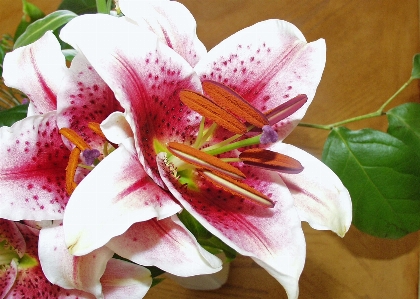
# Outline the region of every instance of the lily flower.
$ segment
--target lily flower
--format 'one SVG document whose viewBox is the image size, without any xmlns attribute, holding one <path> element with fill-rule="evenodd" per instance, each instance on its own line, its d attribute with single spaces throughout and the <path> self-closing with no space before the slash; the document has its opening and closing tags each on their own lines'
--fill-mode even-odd
<svg viewBox="0 0 420 299">
<path fill-rule="evenodd" d="M 104 139 L 97 125 L 112 112 L 123 110 L 116 100 L 114 94 L 98 75 L 82 54 L 76 55 L 68 69 L 67 68 L 57 40 L 50 31 L 37 42 L 9 53 L 5 58 L 4 77 L 7 84 L 25 92 L 31 101 L 28 117 L 10 127 L 0 127 L 0 152 L 3 158 L 0 167 L 0 199 L 2 206 L 0 217 L 11 220 L 62 220 L 69 196 L 98 161 L 103 160 L 112 146 Z M 143 237 L 131 238 L 131 242 L 135 241 L 133 251 L 143 265 L 162 265 L 162 269 L 179 264 L 171 273 L 183 276 L 213 273 L 221 269 L 221 261 L 200 247 L 193 237 L 177 219 L 170 217 L 182 208 L 171 200 L 173 204 L 162 209 L 150 210 L 148 215 L 129 219 L 130 225 L 140 221 L 142 225 L 133 226 L 121 239 L 133 232 L 140 235 L 145 231 L 149 232 L 146 237 L 155 236 L 148 244 Z M 65 288 L 69 287 L 65 280 L 56 280 L 58 265 L 47 261 L 52 256 L 46 255 L 43 269 L 50 280 Z M 147 197 L 151 200 L 164 200 L 167 195 L 163 192 L 155 192 Z M 157 258 L 152 254 L 153 250 L 166 253 Z M 46 247 L 40 245 L 40 256 L 45 256 Z M 51 237 L 50 242 L 59 242 L 59 237 Z M 153 217 L 168 218 L 162 221 L 156 222 Z M 111 252 L 110 247 L 98 248 L 107 252 Z M 108 260 L 102 259 L 102 270 Z M 181 249 L 173 244 L 184 244 Z M 117 252 L 121 248 L 117 248 L 112 252 Z M 97 289 L 94 293 L 99 297 Z"/>
<path fill-rule="evenodd" d="M 30 297 L 49 298 L 105 298 L 121 298 L 139 298 L 144 296 L 152 282 L 150 271 L 140 266 L 120 260 L 111 259 L 113 252 L 108 249 L 99 249 L 81 258 L 77 258 L 69 254 L 65 246 L 62 234 L 62 227 L 58 226 L 47 228 L 40 231 L 24 224 L 0 218 L 0 266 L 1 279 L 0 298 Z M 50 269 L 55 269 L 54 273 L 45 272 L 45 266 L 49 263 L 54 263 L 54 267 L 46 267 Z M 64 281 L 65 288 L 51 283 L 60 279 Z M 45 277 L 52 274 L 53 280 Z M 38 250 L 38 239 L 40 239 L 40 247 Z"/>
<path fill-rule="evenodd" d="M 238 32 L 214 48 L 192 68 L 191 64 L 153 34 L 138 33 L 140 27 L 123 20 L 102 15 L 76 17 L 63 28 L 60 37 L 81 52 L 111 89 L 125 111 L 112 114 L 101 125 L 104 135 L 119 147 L 91 171 L 75 190 L 68 203 L 64 218 L 65 241 L 74 255 L 86 254 L 110 242 L 115 248 L 121 243 L 117 236 L 129 228 L 132 215 L 148 217 L 150 206 L 173 213 L 171 206 L 178 203 L 213 234 L 242 255 L 250 256 L 284 286 L 289 298 L 298 298 L 298 280 L 305 262 L 305 243 L 300 220 L 305 220 L 318 229 L 330 229 L 343 236 L 351 224 L 351 204 L 348 192 L 332 171 L 308 153 L 281 142 L 300 121 L 313 98 L 325 64 L 325 44 L 323 40 L 307 43 L 301 32 L 292 24 L 278 20 L 265 21 Z M 159 194 L 153 200 L 143 193 L 147 187 L 149 193 Z M 129 258 L 134 256 L 130 249 L 121 256 Z M 109 219 L 113 219 L 112 226 L 117 223 L 118 228 L 112 229 Z"/>
</svg>

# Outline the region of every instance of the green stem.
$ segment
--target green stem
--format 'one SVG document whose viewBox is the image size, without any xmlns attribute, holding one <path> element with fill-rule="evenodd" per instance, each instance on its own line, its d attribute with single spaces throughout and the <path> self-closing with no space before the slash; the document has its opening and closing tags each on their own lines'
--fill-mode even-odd
<svg viewBox="0 0 420 299">
<path fill-rule="evenodd" d="M 243 147 L 254 145 L 260 143 L 261 134 L 247 139 L 242 140 L 216 148 L 210 150 L 204 149 L 202 150 L 204 151 L 208 154 L 212 155 L 216 155 L 220 154 L 236 149 Z"/>
<path fill-rule="evenodd" d="M 341 121 L 326 125 L 313 124 L 309 123 L 300 123 L 297 125 L 304 127 L 308 127 L 327 130 L 331 130 L 335 127 L 343 125 L 349 123 L 375 117 L 380 116 L 384 114 L 383 110 L 385 109 L 387 105 L 391 103 L 415 78 L 414 77 L 410 77 L 408 81 L 401 86 L 380 108 L 376 111 L 371 113 L 366 114 L 351 118 Z"/>
<path fill-rule="evenodd" d="M 108 14 L 109 12 L 107 8 L 107 5 L 106 0 L 96 0 L 96 4 L 98 13 Z"/>
</svg>

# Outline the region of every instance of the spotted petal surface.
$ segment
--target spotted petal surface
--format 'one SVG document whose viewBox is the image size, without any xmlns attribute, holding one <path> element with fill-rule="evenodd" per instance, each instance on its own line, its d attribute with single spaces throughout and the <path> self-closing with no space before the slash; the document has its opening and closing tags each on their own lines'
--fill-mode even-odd
<svg viewBox="0 0 420 299">
<path fill-rule="evenodd" d="M 78 255 L 83 255 L 106 244 L 112 237 L 122 234 L 134 223 L 155 218 L 162 219 L 173 215 L 181 210 L 180 206 L 173 201 L 171 195 L 157 185 L 145 172 L 139 161 L 131 138 L 124 143 L 101 162 L 95 168 L 78 186 L 72 195 L 66 208 L 64 219 L 66 242 L 72 253 Z"/>
<path fill-rule="evenodd" d="M 17 49 L 7 54 L 5 58 L 3 67 L 4 69 L 3 76 L 6 85 L 20 90 L 26 94 L 31 102 L 31 108 L 28 115 L 35 114 L 41 114 L 56 110 L 57 104 L 57 94 L 62 80 L 67 70 L 64 57 L 61 51 L 60 45 L 52 32 L 47 32 L 44 36 L 34 43 Z"/>
<path fill-rule="evenodd" d="M 54 111 L 46 114 L 28 117 L 16 123 L 11 127 L 0 127 L 0 154 L 2 158 L 0 164 L 0 198 L 2 206 L 0 210 L 0 217 L 12 220 L 27 220 L 62 219 L 65 206 L 68 200 L 68 196 L 65 190 L 65 170 L 68 161 L 69 151 L 64 145 L 56 125 L 56 115 Z"/>
<path fill-rule="evenodd" d="M 178 99 L 178 93 L 180 89 L 201 90 L 200 81 L 189 64 L 180 56 L 167 46 L 158 41 L 157 36 L 148 31 L 141 31 L 140 27 L 117 18 L 103 15 L 85 15 L 74 19 L 67 24 L 61 32 L 61 38 L 83 53 L 98 73 L 112 90 L 126 112 L 128 121 L 133 130 L 136 147 L 140 161 L 148 174 L 159 184 L 163 186 L 156 167 L 154 144 L 155 139 L 164 144 L 167 140 L 182 142 L 190 140 L 199 121 L 198 116 L 185 107 Z M 112 43 L 109 42 L 109 36 L 113 37 Z M 102 29 L 97 30 L 93 23 Z"/>
<path fill-rule="evenodd" d="M 246 183 L 268 196 L 276 203 L 273 209 L 263 207 L 238 197 L 199 178 L 195 181 L 199 191 L 184 188 L 172 175 L 164 162 L 164 153 L 158 155 L 159 162 L 159 169 L 163 179 L 172 193 L 188 212 L 213 234 L 242 255 L 249 256 L 262 266 L 284 286 L 290 298 L 297 298 L 298 292 L 298 279 L 303 268 L 305 257 L 305 242 L 298 215 L 293 206 L 293 200 L 286 186 L 272 173 L 244 167 L 243 171 L 247 176 Z"/>
<path fill-rule="evenodd" d="M 241 30 L 220 43 L 212 49 L 208 53 L 194 68 L 202 80 L 213 80 L 224 84 L 231 88 L 262 112 L 267 112 L 299 94 L 305 94 L 309 97 L 305 105 L 292 115 L 276 125 L 280 140 L 284 139 L 293 129 L 304 115 L 314 96 L 324 68 L 326 56 L 325 41 L 321 39 L 311 43 L 307 43 L 303 35 L 293 24 L 279 20 L 266 20 Z"/>
<path fill-rule="evenodd" d="M 57 298 L 80 299 L 93 299 L 94 297 L 86 293 L 76 290 L 72 290 L 64 289 L 48 281 L 43 272 L 38 257 L 38 237 L 39 231 L 31 228 L 23 224 L 10 222 L 18 228 L 24 239 L 26 244 L 26 249 L 25 256 L 33 261 L 28 262 L 23 259 L 20 261 L 13 260 L 9 269 L 13 269 L 16 276 L 12 286 L 10 290 L 5 292 L 5 297 L 0 297 L 5 299 L 20 298 L 38 298 L 53 299 Z M 3 278 L 0 285 L 4 284 Z"/>
<path fill-rule="evenodd" d="M 206 54 L 206 50 L 203 44 L 198 38 L 196 34 L 196 23 L 194 18 L 188 10 L 182 4 L 175 1 L 144 1 L 120 0 L 119 3 L 121 9 L 125 16 L 136 22 L 140 26 L 151 31 L 157 35 L 160 41 L 164 43 L 181 55 L 187 61 L 193 66 Z"/>
<path fill-rule="evenodd" d="M 92 131 L 88 126 L 89 122 L 101 123 L 110 113 L 123 110 L 116 100 L 113 93 L 106 84 L 100 77 L 82 54 L 78 54 L 72 61 L 68 75 L 63 79 L 61 88 L 57 96 L 58 100 L 57 115 L 57 124 L 59 128 L 69 128 L 73 130 L 89 144 L 94 149 L 102 150 L 104 139 Z M 70 144 L 66 138 L 62 139 L 70 150 L 75 146 Z"/>
</svg>

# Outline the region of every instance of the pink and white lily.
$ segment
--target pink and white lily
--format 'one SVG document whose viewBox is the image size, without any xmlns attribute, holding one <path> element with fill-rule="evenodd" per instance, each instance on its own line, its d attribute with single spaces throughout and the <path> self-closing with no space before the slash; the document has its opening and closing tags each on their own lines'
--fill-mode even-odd
<svg viewBox="0 0 420 299">
<path fill-rule="evenodd" d="M 105 298 L 137 298 L 143 297 L 150 287 L 152 280 L 150 271 L 143 267 L 120 260 L 111 259 L 113 252 L 107 248 L 99 249 L 83 257 L 75 257 L 69 254 L 64 243 L 62 226 L 51 226 L 40 231 L 24 224 L 0 218 L 0 298 L 19 298 L 23 297 L 40 298 Z"/>
<path fill-rule="evenodd" d="M 122 110 L 113 93 L 84 57 L 81 53 L 73 59 L 71 66 L 67 69 L 57 39 L 49 32 L 38 41 L 26 47 L 19 48 L 6 56 L 3 74 L 7 85 L 23 90 L 29 97 L 31 101 L 28 117 L 10 127 L 0 127 L 0 152 L 3 158 L 0 167 L 0 199 L 2 206 L 0 218 L 12 220 L 61 220 L 69 197 L 75 186 L 86 177 L 92 164 L 92 157 L 86 157 L 80 147 L 99 152 L 101 159 L 105 156 L 108 148 L 107 142 L 91 123 L 98 123 L 105 119 L 110 113 Z M 123 235 L 118 237 L 133 243 L 132 252 L 143 265 L 157 265 L 164 269 L 179 264 L 172 272 L 177 275 L 184 276 L 213 273 L 221 269 L 221 261 L 200 247 L 192 236 L 175 217 L 167 218 L 181 209 L 177 204 L 173 203 L 168 214 L 167 204 L 160 212 L 159 209 L 139 218 L 133 217 L 129 219 L 130 225 L 141 221 L 140 225 L 134 225 Z M 53 228 L 42 228 L 39 249 L 44 272 L 49 280 L 65 288 L 72 287 L 66 279 L 67 273 L 57 266 L 67 250 L 64 246 L 61 252 L 49 249 L 63 237 L 56 232 L 48 233 Z M 135 265 L 124 266 L 118 271 L 118 263 L 112 272 L 122 281 L 117 283 L 109 277 L 103 275 L 102 278 L 113 283 L 112 292 L 124 292 L 125 280 L 129 279 L 125 274 L 134 275 L 131 281 L 138 281 L 138 273 L 132 269 Z M 114 260 L 108 261 L 114 252 L 118 252 L 121 248 L 110 249 L 111 246 L 96 249 L 106 253 L 107 258 L 96 260 L 101 263 L 93 265 L 100 274 L 107 264 L 115 265 Z M 87 290 L 99 298 L 102 296 L 98 285 L 91 286 L 89 278 L 100 278 L 97 274 L 87 277 L 81 277 L 74 287 L 78 288 L 87 283 L 89 286 Z M 165 200 L 166 192 L 156 192 L 147 196 L 153 201 Z M 73 262 L 85 258 L 78 258 L 68 255 L 67 259 L 69 268 Z M 155 237 L 148 244 L 145 239 L 151 236 Z M 137 287 L 131 286 L 138 298 Z M 72 173 L 68 170 L 73 167 L 78 168 Z M 156 222 L 153 217 L 157 217 L 163 221 Z M 140 237 L 133 237 L 129 234 L 135 234 Z"/>
<path fill-rule="evenodd" d="M 351 204 L 348 192 L 333 172 L 315 158 L 299 149 L 281 142 L 300 121 L 313 98 L 325 64 L 325 44 L 322 39 L 308 44 L 300 31 L 290 23 L 274 20 L 262 22 L 238 32 L 214 48 L 196 64 L 189 62 L 170 47 L 174 42 L 163 44 L 158 34 L 139 34 L 141 27 L 125 20 L 101 15 L 76 17 L 62 30 L 61 37 L 83 54 L 113 92 L 125 111 L 112 114 L 101 126 L 106 137 L 120 146 L 91 171 L 75 190 L 67 206 L 64 219 L 65 240 L 73 254 L 86 254 L 106 244 L 115 248 L 122 244 L 132 244 L 126 233 L 122 240 L 118 236 L 130 227 L 132 217 L 150 219 L 151 213 L 159 219 L 176 211 L 175 206 L 180 205 L 190 213 L 208 230 L 239 253 L 251 257 L 279 281 L 285 288 L 290 299 L 298 297 L 298 282 L 305 260 L 305 243 L 300 220 L 306 220 L 316 229 L 331 229 L 342 237 L 348 229 L 351 221 Z M 247 145 L 259 145 L 261 135 L 248 138 L 255 127 L 243 122 L 245 132 L 235 135 L 231 125 L 216 121 L 209 112 L 212 90 L 205 89 L 203 94 L 202 85 L 209 84 L 224 91 L 236 98 L 242 97 L 259 115 L 268 118 L 268 136 L 276 132 L 271 145 L 265 146 L 272 153 L 287 153 L 283 160 L 294 165 L 297 160 L 303 168 L 294 166 L 286 171 L 270 171 L 248 165 L 238 157 L 238 151 Z M 232 175 L 228 167 L 212 160 L 208 155 L 229 161 L 240 174 Z M 190 109 L 193 105 L 184 103 L 181 99 L 197 100 L 199 108 Z M 132 258 L 134 246 L 129 246 L 122 256 Z M 239 118 L 247 116 L 240 111 L 234 111 Z M 257 155 L 258 166 L 266 166 Z M 227 177 L 220 174 L 221 169 L 228 173 Z M 303 102 L 299 100 L 301 94 L 306 95 Z M 209 119 L 220 125 L 216 127 Z"/>
</svg>

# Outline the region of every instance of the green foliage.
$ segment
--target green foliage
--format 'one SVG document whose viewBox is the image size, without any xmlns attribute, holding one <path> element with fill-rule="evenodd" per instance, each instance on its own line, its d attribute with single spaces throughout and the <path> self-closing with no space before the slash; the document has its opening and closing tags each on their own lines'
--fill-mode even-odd
<svg viewBox="0 0 420 299">
<path fill-rule="evenodd" d="M 35 22 L 35 21 L 44 17 L 45 15 L 38 7 L 33 4 L 26 1 L 27 0 L 22 0 L 22 5 L 23 15 L 14 35 L 14 40 L 18 39 L 23 33 L 31 23 Z"/>
<path fill-rule="evenodd" d="M 10 109 L 2 111 L 0 111 L 0 127 L 3 126 L 10 126 L 14 124 L 16 122 L 26 117 L 27 114 L 28 104 L 24 104 L 26 105 L 19 105 Z"/>
<path fill-rule="evenodd" d="M 378 131 L 367 129 L 356 131 L 351 131 L 343 127 L 333 129 L 325 144 L 322 159 L 340 178 L 349 191 L 353 201 L 353 224 L 361 230 L 374 236 L 390 238 L 398 238 L 420 229 L 420 158 L 414 149 L 400 140 L 388 134 Z M 408 136 L 403 130 L 399 130 L 404 136 Z M 395 110 L 391 115 L 395 115 L 399 110 Z"/>
<path fill-rule="evenodd" d="M 215 236 L 208 231 L 190 214 L 184 209 L 178 216 L 181 221 L 187 228 L 196 238 L 197 242 L 204 248 L 208 251 L 214 254 L 224 253 L 228 261 L 233 260 L 237 255 L 236 251 L 228 246 Z"/>
<path fill-rule="evenodd" d="M 388 133 L 393 136 L 397 138 L 409 146 L 420 156 L 420 104 L 416 103 L 406 103 L 390 110 L 386 113 L 389 121 Z"/>
<path fill-rule="evenodd" d="M 96 4 L 96 0 L 63 0 L 59 7 L 58 6 L 58 10 L 68 10 L 73 12 L 79 15 L 91 13 L 96 13 L 97 11 Z"/>
<path fill-rule="evenodd" d="M 420 55 L 418 52 L 413 58 L 413 67 L 411 77 L 414 79 L 420 79 Z"/>
<path fill-rule="evenodd" d="M 40 38 L 49 30 L 54 30 L 69 22 L 72 19 L 78 15 L 70 11 L 64 10 L 59 10 L 61 11 L 56 11 L 50 14 L 43 18 L 36 21 L 29 25 L 24 33 L 16 40 L 14 45 L 14 49 L 27 45 L 34 42 Z"/>
</svg>

